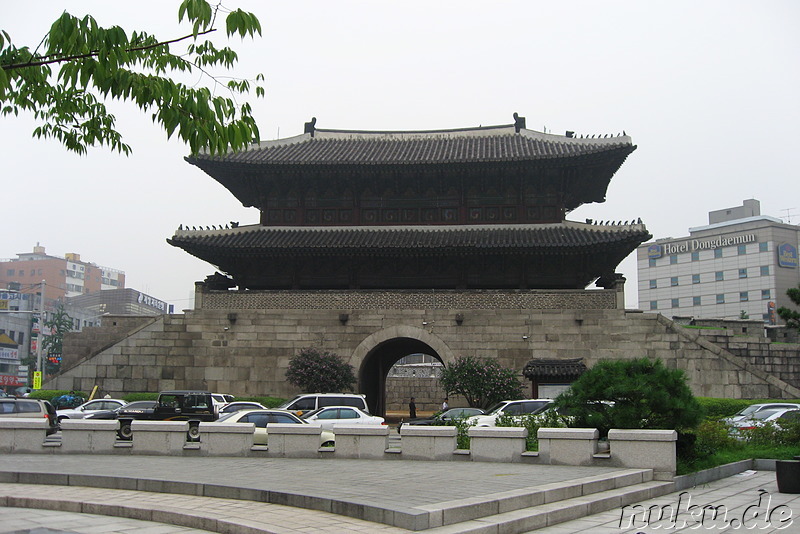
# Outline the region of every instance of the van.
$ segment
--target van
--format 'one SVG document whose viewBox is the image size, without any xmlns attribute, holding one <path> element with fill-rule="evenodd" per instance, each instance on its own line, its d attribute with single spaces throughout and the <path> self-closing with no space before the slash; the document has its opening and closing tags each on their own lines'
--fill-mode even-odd
<svg viewBox="0 0 800 534">
<path fill-rule="evenodd" d="M 350 406 L 358 408 L 367 413 L 369 413 L 365 395 L 361 394 L 331 393 L 309 393 L 307 394 L 301 394 L 282 404 L 277 408 L 296 412 L 299 416 L 306 412 L 329 406 Z"/>
<path fill-rule="evenodd" d="M 50 435 L 55 433 L 59 430 L 57 414 L 55 409 L 51 403 L 45 400 L 28 398 L 4 397 L 0 399 L 0 417 L 31 418 L 47 418 L 49 425 L 46 435 Z"/>
</svg>

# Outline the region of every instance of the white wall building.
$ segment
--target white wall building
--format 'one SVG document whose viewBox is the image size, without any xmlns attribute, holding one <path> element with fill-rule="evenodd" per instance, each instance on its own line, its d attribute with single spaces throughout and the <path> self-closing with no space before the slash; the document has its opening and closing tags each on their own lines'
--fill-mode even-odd
<svg viewBox="0 0 800 534">
<path fill-rule="evenodd" d="M 781 307 L 797 308 L 786 295 L 787 289 L 800 286 L 800 269 L 798 265 L 798 249 L 800 245 L 800 226 L 785 223 L 780 219 L 760 214 L 760 204 L 756 199 L 744 200 L 743 206 L 709 212 L 709 225 L 690 229 L 688 237 L 659 239 L 637 247 L 638 293 L 639 309 L 661 313 L 667 317 L 684 316 L 711 318 L 739 319 L 744 314 L 751 319 L 762 318 L 766 323 L 775 324 L 781 322 L 774 310 Z"/>
</svg>

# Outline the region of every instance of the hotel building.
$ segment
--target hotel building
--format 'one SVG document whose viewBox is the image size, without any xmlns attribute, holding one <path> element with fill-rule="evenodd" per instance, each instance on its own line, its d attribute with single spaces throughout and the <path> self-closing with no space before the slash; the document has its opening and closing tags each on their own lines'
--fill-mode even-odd
<svg viewBox="0 0 800 534">
<path fill-rule="evenodd" d="M 743 206 L 709 212 L 709 225 L 689 229 L 689 236 L 678 238 L 668 238 L 642 244 L 637 248 L 638 298 L 640 309 L 660 313 L 668 317 L 679 316 L 692 316 L 697 318 L 752 319 L 761 318 L 768 324 L 780 324 L 776 311 L 780 307 L 797 308 L 786 295 L 787 289 L 800 286 L 800 270 L 798 266 L 798 249 L 800 245 L 800 226 L 785 223 L 780 219 L 760 214 L 760 204 L 757 199 L 744 200 Z"/>
</svg>

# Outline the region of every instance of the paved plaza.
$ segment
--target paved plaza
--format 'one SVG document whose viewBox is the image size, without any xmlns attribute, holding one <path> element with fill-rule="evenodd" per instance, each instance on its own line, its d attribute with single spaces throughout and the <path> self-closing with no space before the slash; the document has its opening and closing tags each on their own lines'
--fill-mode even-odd
<svg viewBox="0 0 800 534">
<path fill-rule="evenodd" d="M 2 455 L 0 463 L 0 533 L 54 534 L 58 532 L 151 534 L 195 532 L 266 533 L 331 532 L 410 532 L 388 517 L 369 517 L 377 511 L 415 519 L 414 511 L 445 509 L 451 505 L 483 507 L 515 495 L 527 495 L 539 488 L 555 492 L 581 481 L 594 481 L 628 474 L 631 470 L 498 463 L 243 458 L 190 458 L 77 455 Z M 760 521 L 755 532 L 792 532 L 800 519 L 800 496 L 777 493 L 774 471 L 747 472 L 698 487 L 640 501 L 641 508 L 618 506 L 574 520 L 551 514 L 536 532 L 553 534 L 573 532 L 679 532 L 713 527 L 714 531 L 730 530 L 737 520 Z M 501 524 L 477 520 L 429 528 L 426 532 L 511 532 Z M 721 519 L 700 524 L 689 514 L 705 505 L 726 506 L 728 526 L 720 529 Z M 656 510 L 677 510 L 670 524 L 668 514 L 642 513 L 648 506 Z M 13 481 L 15 474 L 24 474 L 25 481 Z M 544 502 L 540 508 L 558 505 Z M 411 528 L 419 530 L 419 524 L 409 524 Z"/>
</svg>

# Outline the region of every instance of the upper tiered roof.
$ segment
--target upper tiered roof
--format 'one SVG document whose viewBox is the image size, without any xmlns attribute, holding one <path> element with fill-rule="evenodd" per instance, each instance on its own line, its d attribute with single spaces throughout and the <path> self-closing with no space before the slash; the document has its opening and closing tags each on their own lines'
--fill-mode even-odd
<svg viewBox="0 0 800 534">
<path fill-rule="evenodd" d="M 249 165 L 390 165 L 471 163 L 525 161 L 570 158 L 617 152 L 626 155 L 636 149 L 628 135 L 590 137 L 560 136 L 516 127 L 509 125 L 443 130 L 419 131 L 356 131 L 316 129 L 295 137 L 263 142 L 244 151 L 221 156 L 197 155 L 186 160 L 203 168 L 214 162 Z"/>
</svg>

